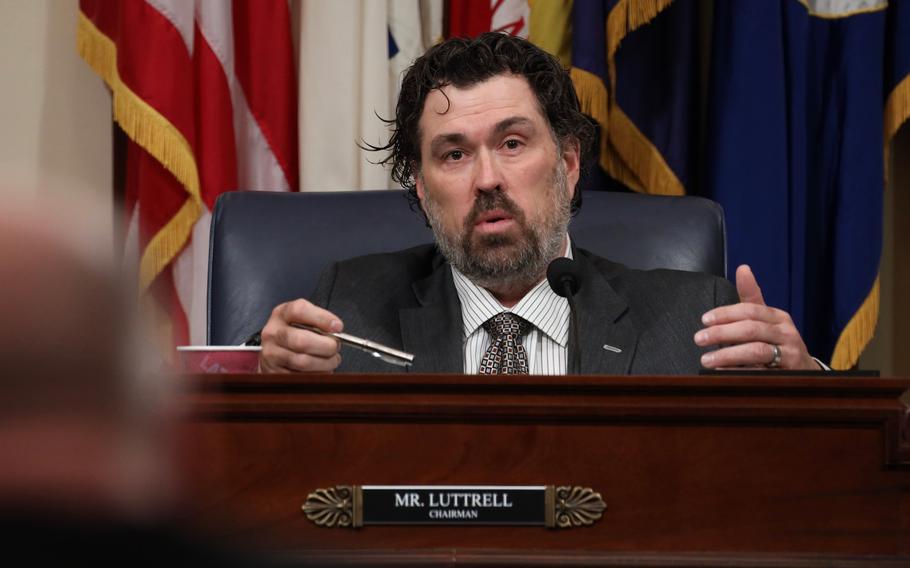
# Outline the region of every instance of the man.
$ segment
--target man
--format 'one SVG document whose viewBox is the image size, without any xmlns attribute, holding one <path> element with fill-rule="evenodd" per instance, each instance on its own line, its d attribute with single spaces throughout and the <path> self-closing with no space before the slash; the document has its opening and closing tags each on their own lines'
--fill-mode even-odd
<svg viewBox="0 0 910 568">
<path fill-rule="evenodd" d="M 570 343 L 578 340 L 582 373 L 695 373 L 703 367 L 770 366 L 791 369 L 818 369 L 787 313 L 766 306 L 749 267 L 737 270 L 737 291 L 724 280 L 693 273 L 630 270 L 572 246 L 567 230 L 572 211 L 581 204 L 577 186 L 584 158 L 589 156 L 594 132 L 581 111 L 570 78 L 555 58 L 522 39 L 490 32 L 472 40 L 452 39 L 435 46 L 415 62 L 405 75 L 388 146 L 393 175 L 416 199 L 434 233 L 437 244 L 386 255 L 374 255 L 336 264 L 323 275 L 312 302 L 300 299 L 276 307 L 262 333 L 261 369 L 266 372 L 395 370 L 360 353 L 346 354 L 343 363 L 336 340 L 291 326 L 292 322 L 340 332 L 344 326 L 353 333 L 415 353 L 415 371 L 564 374 L 569 367 Z M 550 290 L 544 277 L 549 262 L 564 255 L 577 260 L 585 282 L 578 297 L 579 338 L 570 338 L 568 305 Z"/>
</svg>

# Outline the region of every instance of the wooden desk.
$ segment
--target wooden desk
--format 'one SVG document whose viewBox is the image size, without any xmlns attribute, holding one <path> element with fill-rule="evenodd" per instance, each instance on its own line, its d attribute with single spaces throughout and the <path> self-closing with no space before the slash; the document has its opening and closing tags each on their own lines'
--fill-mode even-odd
<svg viewBox="0 0 910 568">
<path fill-rule="evenodd" d="M 195 501 L 194 522 L 233 540 L 281 551 L 305 565 L 546 565 L 566 562 L 574 566 L 753 566 L 910 565 L 910 379 L 761 377 L 538 377 L 498 378 L 450 375 L 299 375 L 295 376 L 213 375 L 186 378 L 184 433 L 186 471 Z M 600 492 L 608 508 L 596 524 L 583 528 L 369 526 L 357 529 L 316 527 L 300 510 L 308 494 L 316 489 L 351 484 L 430 485 L 568 485 L 590 487 Z"/>
</svg>

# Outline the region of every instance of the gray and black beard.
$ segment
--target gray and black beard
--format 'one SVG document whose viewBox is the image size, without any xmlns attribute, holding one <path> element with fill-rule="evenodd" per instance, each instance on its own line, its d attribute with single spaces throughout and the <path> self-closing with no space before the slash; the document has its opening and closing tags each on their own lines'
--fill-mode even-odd
<svg viewBox="0 0 910 568">
<path fill-rule="evenodd" d="M 542 221 L 538 226 L 530 226 L 524 212 L 509 197 L 499 190 L 479 193 L 458 234 L 448 234 L 442 224 L 442 210 L 430 196 L 431 191 L 426 191 L 423 205 L 441 253 L 457 269 L 477 285 L 490 289 L 517 286 L 532 286 L 542 278 L 549 263 L 554 259 L 563 255 L 564 241 L 571 215 L 571 209 L 564 166 L 560 163 L 553 171 L 547 197 L 542 206 L 546 209 L 536 216 Z M 474 229 L 477 219 L 482 213 L 499 208 L 512 216 L 519 228 L 519 235 L 474 235 Z"/>
</svg>

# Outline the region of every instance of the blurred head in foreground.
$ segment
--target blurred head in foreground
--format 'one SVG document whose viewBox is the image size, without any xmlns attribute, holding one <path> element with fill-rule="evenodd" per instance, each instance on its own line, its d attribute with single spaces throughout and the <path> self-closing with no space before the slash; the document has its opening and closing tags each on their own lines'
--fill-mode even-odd
<svg viewBox="0 0 910 568">
<path fill-rule="evenodd" d="M 0 216 L 0 370 L 0 530 L 7 555 L 27 557 L 31 564 L 120 563 L 127 559 L 131 566 L 158 566 L 178 560 L 193 565 L 247 565 L 244 556 L 202 542 L 174 523 L 178 512 L 174 496 L 175 428 L 170 377 L 159 369 L 146 373 L 135 326 L 130 325 L 129 287 L 120 286 L 113 270 L 109 207 L 64 206 L 58 198 L 52 203 L 5 207 Z M 63 211 L 67 216 L 53 215 L 52 211 Z"/>
<path fill-rule="evenodd" d="M 87 222 L 77 209 L 63 207 L 58 199 L 55 203 L 5 206 L 0 215 L 0 364 L 0 464 L 0 518 L 26 514 L 78 521 L 118 519 L 140 522 L 162 515 L 169 504 L 170 486 L 166 445 L 161 444 L 165 397 L 160 384 L 152 390 L 129 371 L 130 333 L 122 291 L 111 268 L 111 236 L 97 231 L 111 224 Z M 66 211 L 66 218 L 48 211 Z"/>
</svg>

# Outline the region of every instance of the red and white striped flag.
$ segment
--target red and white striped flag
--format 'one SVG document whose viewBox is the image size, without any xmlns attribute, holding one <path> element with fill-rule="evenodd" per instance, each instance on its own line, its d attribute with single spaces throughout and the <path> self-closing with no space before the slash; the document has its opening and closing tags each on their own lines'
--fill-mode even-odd
<svg viewBox="0 0 910 568">
<path fill-rule="evenodd" d="M 204 343 L 209 215 L 219 194 L 234 190 L 298 190 L 297 101 L 290 16 L 287 0 L 80 0 L 78 51 L 83 58 L 112 89 L 114 118 L 131 140 L 127 153 L 126 206 L 128 218 L 127 247 L 135 247 L 139 268 L 140 293 L 156 298 L 167 314 L 171 343 Z"/>
<path fill-rule="evenodd" d="M 531 11 L 530 0 L 450 0 L 448 4 L 448 37 L 474 37 L 482 33 L 490 31 L 497 31 L 524 38 L 528 38 Z"/>
</svg>

